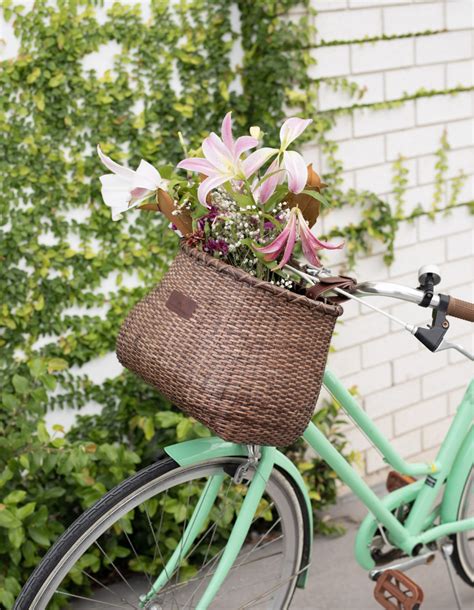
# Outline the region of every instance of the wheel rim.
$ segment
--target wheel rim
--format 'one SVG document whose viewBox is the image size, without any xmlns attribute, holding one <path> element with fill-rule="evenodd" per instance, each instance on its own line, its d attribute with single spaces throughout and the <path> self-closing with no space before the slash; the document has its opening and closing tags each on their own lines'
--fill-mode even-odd
<svg viewBox="0 0 474 610">
<path fill-rule="evenodd" d="M 474 582 L 474 533 L 471 531 L 466 531 L 458 534 L 459 559 L 464 570 L 472 582 Z M 460 510 L 459 519 L 466 519 L 474 516 L 474 470 L 472 470 L 464 488 L 460 504 Z"/>
<path fill-rule="evenodd" d="M 201 485 L 210 477 L 223 473 L 224 465 L 242 463 L 238 459 L 230 461 L 219 460 L 199 466 L 173 470 L 142 486 L 105 513 L 79 538 L 62 557 L 37 594 L 31 608 L 37 610 L 58 608 L 67 600 L 74 610 L 95 610 L 111 608 L 141 608 L 138 598 L 148 592 L 157 575 L 157 564 L 160 572 L 167 560 L 166 544 L 160 537 L 163 521 L 169 517 L 170 504 L 181 497 L 181 491 L 187 498 L 186 506 L 181 502 L 176 506 L 183 531 L 197 500 L 192 493 L 197 480 Z M 251 533 L 221 589 L 210 607 L 223 607 L 285 608 L 291 599 L 300 565 L 302 549 L 302 528 L 301 515 L 292 488 L 281 473 L 274 469 L 253 524 Z M 225 543 L 216 544 L 226 520 L 230 519 L 229 531 L 242 497 L 243 486 L 236 486 L 231 476 L 225 476 L 217 501 L 211 512 L 211 518 L 200 533 L 190 553 L 184 556 L 168 585 L 145 607 L 150 610 L 181 609 L 194 608 L 205 589 Z M 143 521 L 148 523 L 153 539 L 152 560 L 151 564 L 143 560 L 140 545 L 144 542 L 134 538 L 134 532 L 127 533 L 128 518 L 132 510 L 141 512 Z M 100 558 L 102 563 L 108 563 L 107 572 L 110 579 L 96 573 L 93 558 L 82 561 L 90 555 Z M 120 547 L 126 549 L 127 557 L 119 557 L 126 552 L 110 545 L 110 532 L 124 529 L 119 535 Z M 132 577 L 129 569 L 130 565 L 148 572 L 144 577 Z M 80 579 L 89 584 L 92 593 L 82 594 L 79 583 Z M 158 501 L 158 506 L 152 515 L 150 501 Z"/>
</svg>

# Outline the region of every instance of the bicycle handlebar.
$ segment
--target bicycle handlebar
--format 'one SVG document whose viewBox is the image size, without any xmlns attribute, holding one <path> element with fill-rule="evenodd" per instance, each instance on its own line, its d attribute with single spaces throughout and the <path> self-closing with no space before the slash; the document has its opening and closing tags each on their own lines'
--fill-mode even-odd
<svg viewBox="0 0 474 610">
<path fill-rule="evenodd" d="M 359 296 L 385 296 L 399 299 L 414 303 L 419 305 L 422 301 L 424 297 L 424 292 L 421 290 L 410 288 L 402 285 L 386 282 L 372 282 L 368 281 L 358 284 L 352 294 Z M 433 297 L 429 306 L 433 308 L 438 306 L 440 301 L 439 297 L 436 293 Z"/>
<path fill-rule="evenodd" d="M 474 322 L 474 304 L 454 297 L 450 297 L 447 310 L 447 314 L 469 322 Z"/>
</svg>

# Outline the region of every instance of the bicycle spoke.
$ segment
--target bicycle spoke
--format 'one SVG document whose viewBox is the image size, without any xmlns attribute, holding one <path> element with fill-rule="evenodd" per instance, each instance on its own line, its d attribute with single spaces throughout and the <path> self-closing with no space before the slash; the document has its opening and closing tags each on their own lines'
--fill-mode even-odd
<svg viewBox="0 0 474 610">
<path fill-rule="evenodd" d="M 136 597 L 138 599 L 139 599 L 139 595 L 133 588 L 130 584 L 128 580 L 124 577 L 120 571 L 115 565 L 113 561 L 111 560 L 107 554 L 102 548 L 98 542 L 99 541 L 95 541 L 95 544 L 106 558 L 120 578 Z"/>
<path fill-rule="evenodd" d="M 124 598 L 120 596 L 117 592 L 101 582 L 97 579 L 82 569 L 81 572 L 91 580 L 97 584 L 104 589 L 108 591 L 113 594 L 120 599 L 120 601 L 128 603 Z"/>
<path fill-rule="evenodd" d="M 99 604 L 117 609 L 118 608 L 126 608 L 130 607 L 134 609 L 134 610 L 138 610 L 138 606 L 132 605 L 127 601 L 127 605 L 125 607 L 124 605 L 118 606 L 115 604 L 99 600 L 92 599 L 88 597 L 83 596 L 66 592 L 67 591 L 58 590 L 54 593 L 58 594 L 65 595 L 64 596 L 82 600 L 95 603 L 95 604 Z"/>
<path fill-rule="evenodd" d="M 142 560 L 137 553 L 134 546 L 127 533 L 127 532 L 124 531 L 125 537 L 126 537 L 130 547 L 136 558 L 139 563 L 139 567 L 143 568 L 143 566 Z M 151 578 L 147 571 L 143 569 L 143 574 L 144 572 L 145 576 L 149 583 L 149 584 L 151 588 L 152 584 Z"/>
</svg>

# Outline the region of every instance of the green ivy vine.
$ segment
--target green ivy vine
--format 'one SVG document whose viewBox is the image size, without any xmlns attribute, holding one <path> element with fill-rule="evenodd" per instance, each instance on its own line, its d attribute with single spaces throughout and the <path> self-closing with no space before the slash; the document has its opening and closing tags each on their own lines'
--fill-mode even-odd
<svg viewBox="0 0 474 610">
<path fill-rule="evenodd" d="M 328 191 L 335 207 L 354 206 L 361 211 L 361 222 L 333 231 L 346 239 L 350 260 L 369 251 L 375 238 L 386 244 L 388 263 L 393 257 L 393 240 L 400 223 L 407 219 L 402 210 L 407 178 L 401 158 L 394 165 L 395 212 L 374 193 L 342 189 L 342 165 L 337 155 L 338 145 L 327 136 L 340 114 L 362 107 L 385 108 L 422 96 L 452 94 L 466 90 L 425 91 L 383 104 L 363 104 L 363 91 L 348 79 L 310 79 L 309 74 L 315 32 L 308 0 L 182 0 L 171 8 L 168 0 L 151 0 L 149 17 L 143 19 L 140 4 L 117 2 L 106 8 L 91 0 L 38 0 L 28 9 L 10 0 L 0 1 L 1 15 L 13 28 L 20 45 L 18 57 L 0 63 L 0 389 L 0 607 L 11 608 L 20 586 L 49 544 L 75 514 L 89 504 L 133 470 L 153 460 L 159 446 L 208 433 L 157 396 L 155 392 L 127 373 L 99 384 L 78 372 L 81 366 L 114 350 L 116 333 L 127 311 L 163 274 L 178 245 L 159 215 L 144 212 L 119 223 L 111 223 L 108 209 L 101 202 L 98 177 L 103 173 L 94 150 L 98 143 L 117 160 L 136 166 L 142 157 L 156 163 L 179 161 L 181 154 L 178 130 L 192 147 L 219 123 L 230 108 L 242 131 L 257 123 L 266 133 L 270 146 L 278 143 L 277 129 L 289 107 L 296 114 L 314 119 L 305 137 L 320 146 L 328 161 Z M 335 499 L 335 474 L 316 458 L 308 462 L 300 445 L 290 450 L 313 488 L 313 504 L 316 511 Z M 102 407 L 102 415 L 82 417 L 66 436 L 59 427 L 51 437 L 42 420 L 48 408 L 78 408 L 92 401 Z M 458 202 L 464 176 L 452 180 L 448 205 L 440 210 L 445 186 L 447 141 L 443 141 L 437 156 L 436 192 L 432 208 L 413 213 L 432 215 L 469 202 Z M 323 82 L 354 97 L 356 103 L 351 107 L 317 113 L 318 90 Z M 316 422 L 343 447 L 336 405 L 325 405 Z M 116 49 L 112 67 L 103 74 L 83 67 L 83 60 L 111 45 Z M 231 54 L 238 43 L 242 50 L 240 65 L 234 65 Z M 299 18 L 286 19 L 295 7 L 307 11 Z M 325 45 L 367 41 L 334 41 Z"/>
</svg>

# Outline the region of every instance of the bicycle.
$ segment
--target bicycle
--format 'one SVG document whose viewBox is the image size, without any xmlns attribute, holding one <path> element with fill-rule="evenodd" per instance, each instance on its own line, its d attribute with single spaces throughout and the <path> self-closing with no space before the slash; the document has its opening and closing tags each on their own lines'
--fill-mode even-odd
<svg viewBox="0 0 474 610">
<path fill-rule="evenodd" d="M 245 607 L 288 608 L 296 587 L 305 587 L 311 563 L 312 513 L 308 492 L 296 466 L 274 446 L 239 445 L 211 436 L 166 447 L 157 461 L 117 486 L 72 524 L 47 553 L 25 585 L 15 603 L 15 610 L 37 610 L 62 607 L 65 602 L 74 602 L 74 608 L 142 608 L 153 610 L 172 608 Z M 334 374 L 327 369 L 324 376 L 324 386 L 395 469 L 389 476 L 389 493 L 381 500 L 312 422 L 303 433 L 304 440 L 322 457 L 370 511 L 356 534 L 355 556 L 358 563 L 376 583 L 376 597 L 385 608 L 419 609 L 424 594 L 403 572 L 414 566 L 428 562 L 441 550 L 465 582 L 474 587 L 474 558 L 469 531 L 474 529 L 474 517 L 467 516 L 474 510 L 473 429 L 474 379 L 470 383 L 433 464 L 405 462 Z M 474 361 L 474 355 L 444 339 L 449 326 L 447 315 L 474 322 L 474 305 L 433 291 L 441 279 L 434 265 L 420 269 L 418 289 L 381 282 L 364 282 L 350 292 L 335 287 L 334 292 L 358 301 L 398 322 L 432 352 L 453 348 Z M 432 324 L 427 327 L 414 327 L 362 300 L 371 294 L 407 301 L 433 310 Z M 332 274 L 329 270 L 307 267 L 304 271 L 287 266 L 311 285 Z M 131 519 L 139 513 L 146 528 L 132 538 Z M 179 542 L 159 538 L 164 524 L 180 535 Z M 153 559 L 141 557 L 140 547 L 151 548 Z M 129 565 L 143 572 L 145 577 L 131 576 Z M 89 585 L 90 595 L 83 593 L 84 582 Z M 98 578 L 97 564 L 103 564 Z"/>
</svg>

